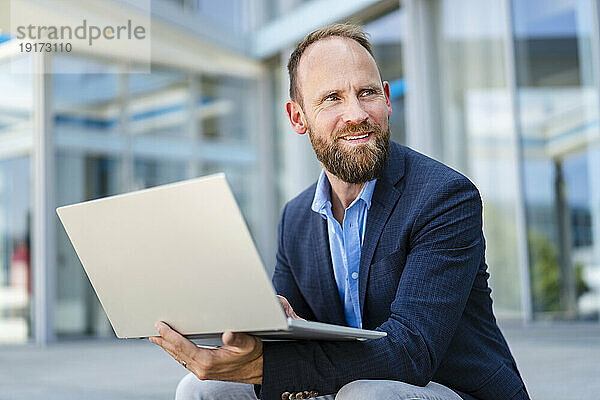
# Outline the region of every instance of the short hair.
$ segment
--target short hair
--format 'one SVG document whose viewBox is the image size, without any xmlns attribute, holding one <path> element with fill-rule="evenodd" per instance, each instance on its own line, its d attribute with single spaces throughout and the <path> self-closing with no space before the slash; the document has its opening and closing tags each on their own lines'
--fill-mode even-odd
<svg viewBox="0 0 600 400">
<path fill-rule="evenodd" d="M 297 80 L 297 70 L 301 57 L 307 48 L 312 44 L 320 40 L 331 37 L 339 37 L 348 38 L 354 40 L 368 51 L 371 56 L 373 56 L 372 48 L 368 38 L 368 34 L 363 30 L 361 26 L 353 24 L 332 24 L 317 30 L 310 33 L 299 43 L 291 54 L 287 65 L 290 83 L 289 93 L 291 99 L 302 105 L 302 101 Z"/>
</svg>

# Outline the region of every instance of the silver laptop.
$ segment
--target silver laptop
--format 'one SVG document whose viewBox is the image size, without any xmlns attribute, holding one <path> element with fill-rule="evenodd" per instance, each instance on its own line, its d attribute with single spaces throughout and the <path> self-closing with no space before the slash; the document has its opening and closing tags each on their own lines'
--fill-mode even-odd
<svg viewBox="0 0 600 400">
<path fill-rule="evenodd" d="M 223 331 L 246 332 L 267 339 L 359 340 L 382 338 L 386 333 L 286 318 L 223 173 L 208 176 L 58 208 L 57 212 L 64 227 L 117 336 L 121 338 L 142 338 L 157 335 L 153 323 L 163 320 L 180 333 L 204 344 L 218 344 L 218 338 Z"/>
</svg>

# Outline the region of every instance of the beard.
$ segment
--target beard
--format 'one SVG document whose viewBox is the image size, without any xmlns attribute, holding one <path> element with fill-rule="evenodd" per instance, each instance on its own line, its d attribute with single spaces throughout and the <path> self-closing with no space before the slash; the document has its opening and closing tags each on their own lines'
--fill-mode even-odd
<svg viewBox="0 0 600 400">
<path fill-rule="evenodd" d="M 383 171 L 390 152 L 390 133 L 389 124 L 386 130 L 382 130 L 378 125 L 370 124 L 365 121 L 359 124 L 348 125 L 343 129 L 334 133 L 330 141 L 316 136 L 308 125 L 308 132 L 311 143 L 317 157 L 325 169 L 346 183 L 359 184 L 367 182 L 379 177 Z M 360 145 L 344 145 L 342 137 L 349 134 L 363 133 L 371 132 L 371 138 L 367 143 Z"/>
</svg>

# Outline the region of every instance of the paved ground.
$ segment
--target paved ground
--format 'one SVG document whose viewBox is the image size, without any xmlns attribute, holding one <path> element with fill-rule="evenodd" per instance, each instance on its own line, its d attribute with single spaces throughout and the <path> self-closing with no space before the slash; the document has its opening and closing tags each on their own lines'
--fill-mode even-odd
<svg viewBox="0 0 600 400">
<path fill-rule="evenodd" d="M 185 374 L 185 370 L 154 345 L 143 341 L 77 341 L 57 344 L 42 348 L 34 346 L 0 347 L 0 400 L 110 400 L 171 399 L 178 380 Z M 600 399 L 600 324 L 584 324 L 536 325 L 525 327 L 514 325 L 503 325 L 504 330 L 533 399 L 546 400 L 585 400 Z"/>
<path fill-rule="evenodd" d="M 600 399 L 600 323 L 586 324 L 537 325 L 526 327 L 512 327 L 504 326 L 503 330 L 510 345 L 531 396 L 535 400 L 591 400 Z"/>
</svg>

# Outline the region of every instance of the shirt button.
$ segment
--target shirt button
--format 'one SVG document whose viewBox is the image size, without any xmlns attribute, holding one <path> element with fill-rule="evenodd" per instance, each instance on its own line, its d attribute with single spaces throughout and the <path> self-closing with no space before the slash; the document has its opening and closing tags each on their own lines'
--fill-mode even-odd
<svg viewBox="0 0 600 400">
<path fill-rule="evenodd" d="M 351 276 L 353 279 L 357 279 L 358 277 L 358 273 L 354 272 L 353 272 Z"/>
</svg>

